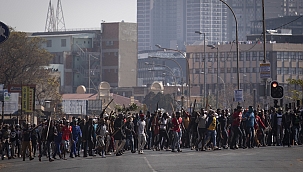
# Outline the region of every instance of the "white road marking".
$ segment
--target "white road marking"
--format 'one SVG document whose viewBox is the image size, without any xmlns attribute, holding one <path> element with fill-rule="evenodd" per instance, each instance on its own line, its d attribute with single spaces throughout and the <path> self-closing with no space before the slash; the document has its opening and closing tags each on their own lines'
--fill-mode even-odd
<svg viewBox="0 0 303 172">
<path fill-rule="evenodd" d="M 156 169 L 155 171 L 145 156 L 144 159 L 149 167 L 153 172 L 156 172 Z"/>
</svg>

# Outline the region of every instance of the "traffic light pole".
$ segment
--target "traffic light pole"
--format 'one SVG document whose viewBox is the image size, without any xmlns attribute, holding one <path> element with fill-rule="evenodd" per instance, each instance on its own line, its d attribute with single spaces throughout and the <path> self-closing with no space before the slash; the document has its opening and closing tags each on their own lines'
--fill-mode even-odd
<svg viewBox="0 0 303 172">
<path fill-rule="evenodd" d="M 263 52 L 264 56 L 263 63 L 266 63 L 266 32 L 265 17 L 265 11 L 264 0 L 262 0 L 262 15 L 263 31 Z M 264 81 L 264 109 L 268 110 L 267 95 L 267 78 L 265 78 Z"/>
</svg>

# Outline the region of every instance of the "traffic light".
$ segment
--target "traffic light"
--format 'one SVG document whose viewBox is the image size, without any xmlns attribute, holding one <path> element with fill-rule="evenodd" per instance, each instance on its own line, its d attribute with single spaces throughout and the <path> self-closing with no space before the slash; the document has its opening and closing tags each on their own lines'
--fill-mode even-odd
<svg viewBox="0 0 303 172">
<path fill-rule="evenodd" d="M 271 84 L 271 97 L 275 99 L 279 99 L 283 98 L 284 92 L 283 87 L 278 85 L 280 84 L 276 81 L 272 81 Z"/>
</svg>

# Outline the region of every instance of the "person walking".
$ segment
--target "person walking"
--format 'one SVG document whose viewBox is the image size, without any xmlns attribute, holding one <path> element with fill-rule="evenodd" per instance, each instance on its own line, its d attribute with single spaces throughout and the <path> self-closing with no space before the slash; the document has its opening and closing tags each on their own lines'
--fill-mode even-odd
<svg viewBox="0 0 303 172">
<path fill-rule="evenodd" d="M 31 125 L 28 123 L 29 124 L 25 124 L 24 129 L 22 131 L 22 153 L 23 161 L 25 161 L 26 154 L 26 150 L 28 150 L 29 154 L 29 160 L 33 160 L 34 159 L 33 157 L 32 150 L 31 135 L 31 131 L 29 127 Z"/>
<path fill-rule="evenodd" d="M 216 127 L 217 123 L 216 119 L 216 115 L 215 111 L 211 110 L 210 109 L 209 116 L 208 116 L 206 121 L 207 135 L 206 140 L 203 147 L 206 149 L 207 148 L 205 148 L 210 140 L 211 140 L 212 144 L 212 149 L 215 150 L 219 150 L 221 149 L 217 147 L 216 140 Z"/>
<path fill-rule="evenodd" d="M 176 112 L 176 114 L 173 113 L 172 116 L 172 122 L 174 137 L 172 147 L 172 152 L 177 152 L 175 151 L 176 147 L 178 152 L 182 152 L 181 147 L 180 149 L 180 144 L 182 136 L 182 118 L 180 117 L 181 113 L 180 112 Z"/>
<path fill-rule="evenodd" d="M 195 144 L 195 150 L 198 151 L 199 149 L 199 145 L 202 140 L 201 146 L 202 145 L 201 151 L 205 151 L 205 149 L 203 145 L 204 145 L 205 135 L 207 131 L 206 126 L 206 121 L 207 115 L 204 113 L 200 114 L 199 112 L 195 112 L 197 117 L 195 122 L 198 124 L 197 127 L 199 136 L 199 140 L 198 138 Z"/>
<path fill-rule="evenodd" d="M 237 106 L 237 108 L 233 114 L 232 117 L 232 130 L 233 134 L 232 141 L 230 147 L 232 149 L 236 149 L 238 148 L 237 144 L 237 140 L 239 140 L 239 145 L 241 145 L 242 139 L 243 135 L 242 137 L 242 132 L 240 127 L 242 119 L 242 108 L 241 106 Z"/>
<path fill-rule="evenodd" d="M 251 106 L 250 105 L 248 111 L 244 115 L 242 119 L 244 122 L 245 120 L 245 132 L 247 136 L 247 147 L 250 148 L 254 148 L 254 141 L 255 131 L 254 127 L 256 123 L 254 122 L 256 122 L 255 115 L 253 111 L 253 107 Z"/>
<path fill-rule="evenodd" d="M 77 156 L 79 157 L 80 156 L 79 151 L 80 151 L 78 146 L 77 146 L 79 141 L 80 141 L 81 136 L 82 138 L 82 133 L 81 129 L 79 125 L 77 125 L 77 119 L 74 119 L 72 123 L 71 122 L 72 130 L 71 144 L 70 158 L 74 158 L 74 156 L 77 157 Z"/>
<path fill-rule="evenodd" d="M 143 154 L 143 150 L 146 143 L 146 124 L 145 119 L 144 121 L 145 116 L 142 112 L 141 114 L 139 114 L 140 119 L 137 123 L 137 128 L 138 144 L 138 152 L 139 154 Z"/>
</svg>

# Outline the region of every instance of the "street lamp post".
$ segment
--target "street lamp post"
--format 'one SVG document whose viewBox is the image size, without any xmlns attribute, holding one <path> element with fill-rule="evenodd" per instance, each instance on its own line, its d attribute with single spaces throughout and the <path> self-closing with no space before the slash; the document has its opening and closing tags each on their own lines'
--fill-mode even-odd
<svg viewBox="0 0 303 172">
<path fill-rule="evenodd" d="M 236 16 L 233 10 L 232 9 L 225 1 L 221 0 L 219 0 L 223 3 L 229 8 L 232 13 L 235 20 L 236 28 L 236 43 L 237 59 L 237 87 L 239 91 L 240 89 L 240 81 L 239 66 L 239 49 L 238 34 L 238 24 Z"/>
<path fill-rule="evenodd" d="M 157 44 L 154 46 L 158 47 L 158 48 L 163 50 L 166 51 L 166 50 L 175 51 L 179 53 L 185 58 L 187 65 L 187 69 L 186 71 L 188 72 L 186 72 L 188 76 L 187 75 L 188 79 L 188 96 L 187 100 L 188 98 L 187 104 L 187 108 L 190 102 L 188 102 L 192 100 L 190 100 L 191 94 L 191 90 L 190 75 L 189 66 L 189 62 L 185 55 L 184 54 L 184 53 L 179 50 L 174 49 L 166 48 L 161 47 L 161 45 Z"/>
<path fill-rule="evenodd" d="M 217 47 L 214 45 L 206 45 L 212 49 L 216 49 L 217 51 L 217 82 L 216 97 L 216 108 L 218 108 L 218 97 L 219 83 L 219 60 L 218 47 Z"/>
<path fill-rule="evenodd" d="M 195 33 L 202 34 L 204 35 L 204 106 L 206 109 L 207 104 L 206 106 L 206 56 L 205 49 L 206 45 L 205 40 L 205 33 L 203 33 L 199 31 L 195 31 Z"/>
</svg>

